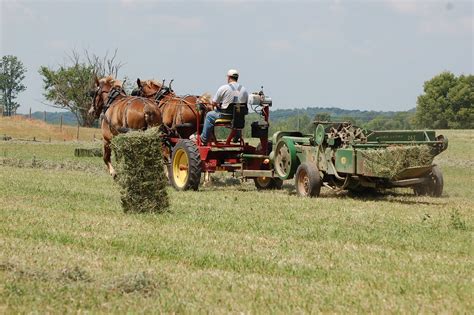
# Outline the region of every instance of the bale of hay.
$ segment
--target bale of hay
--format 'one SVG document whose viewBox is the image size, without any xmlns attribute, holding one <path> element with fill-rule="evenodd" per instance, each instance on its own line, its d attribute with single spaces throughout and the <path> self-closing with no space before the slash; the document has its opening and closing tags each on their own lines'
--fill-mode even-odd
<svg viewBox="0 0 474 315">
<path fill-rule="evenodd" d="M 152 128 L 145 131 L 135 131 L 119 135 L 113 138 L 112 143 L 112 147 L 116 157 L 116 168 L 117 174 L 116 181 L 120 187 L 122 206 L 125 212 L 152 212 L 156 213 L 165 211 L 169 205 L 169 201 L 166 189 L 167 183 L 164 172 L 161 148 L 160 134 L 158 128 Z"/>
<path fill-rule="evenodd" d="M 411 146 L 390 146 L 386 148 L 378 149 L 370 149 L 362 150 L 362 154 L 365 159 L 364 166 L 368 171 L 378 177 L 393 178 L 404 169 L 411 167 L 418 167 L 430 165 L 432 162 L 434 157 L 429 146 L 425 145 L 415 145 Z"/>
<path fill-rule="evenodd" d="M 79 157 L 102 157 L 102 149 L 98 148 L 75 148 L 74 152 L 74 156 Z"/>
</svg>

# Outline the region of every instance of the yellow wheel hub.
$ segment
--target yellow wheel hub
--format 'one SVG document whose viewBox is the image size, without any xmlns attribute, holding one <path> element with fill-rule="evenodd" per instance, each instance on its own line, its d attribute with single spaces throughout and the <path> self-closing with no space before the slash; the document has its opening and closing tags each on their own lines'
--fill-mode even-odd
<svg viewBox="0 0 474 315">
<path fill-rule="evenodd" d="M 271 181 L 271 177 L 259 177 L 255 180 L 257 180 L 261 186 L 267 186 L 270 181 Z"/>
<path fill-rule="evenodd" d="M 184 187 L 186 184 L 188 176 L 189 162 L 188 157 L 186 153 L 183 149 L 179 148 L 176 152 L 174 157 L 172 166 L 173 168 L 173 176 L 175 184 L 180 187 Z"/>
</svg>

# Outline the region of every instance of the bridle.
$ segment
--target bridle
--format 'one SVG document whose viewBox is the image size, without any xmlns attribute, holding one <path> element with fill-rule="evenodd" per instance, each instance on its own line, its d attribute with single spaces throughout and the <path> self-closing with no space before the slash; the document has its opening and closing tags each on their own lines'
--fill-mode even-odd
<svg viewBox="0 0 474 315">
<path fill-rule="evenodd" d="M 104 90 L 100 87 L 99 87 L 94 91 L 93 102 L 93 108 L 96 115 L 98 115 L 99 106 L 98 102 L 99 103 L 98 99 L 102 100 L 102 106 L 101 106 L 103 111 L 107 109 L 111 104 L 116 97 L 123 92 L 124 92 L 123 88 L 121 88 L 113 87 L 108 90 Z M 101 94 L 108 93 L 108 97 L 107 102 L 104 102 L 104 101 Z M 115 89 L 118 93 L 113 93 Z"/>
</svg>

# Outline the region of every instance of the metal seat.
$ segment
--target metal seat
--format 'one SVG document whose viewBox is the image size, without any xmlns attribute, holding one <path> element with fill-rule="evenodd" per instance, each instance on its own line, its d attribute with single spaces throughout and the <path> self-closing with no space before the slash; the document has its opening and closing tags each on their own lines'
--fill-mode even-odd
<svg viewBox="0 0 474 315">
<path fill-rule="evenodd" d="M 216 125 L 229 125 L 231 124 L 233 119 L 232 115 L 226 114 L 224 114 L 223 117 L 216 119 L 215 124 Z"/>
<path fill-rule="evenodd" d="M 245 103 L 231 103 L 226 110 L 222 113 L 221 118 L 216 119 L 215 125 L 225 126 L 234 129 L 243 129 L 245 124 L 245 117 L 248 113 L 247 104 Z"/>
</svg>

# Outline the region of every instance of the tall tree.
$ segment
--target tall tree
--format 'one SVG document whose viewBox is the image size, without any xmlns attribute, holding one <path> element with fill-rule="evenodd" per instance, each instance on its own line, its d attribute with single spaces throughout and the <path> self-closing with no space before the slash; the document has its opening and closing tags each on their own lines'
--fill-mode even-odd
<svg viewBox="0 0 474 315">
<path fill-rule="evenodd" d="M 456 77 L 452 72 L 443 72 L 424 83 L 424 94 L 420 95 L 417 100 L 416 121 L 418 127 L 427 128 L 443 129 L 452 128 L 474 128 L 474 75 Z"/>
<path fill-rule="evenodd" d="M 76 116 L 78 123 L 82 126 L 92 126 L 95 119 L 87 114 L 92 101 L 88 93 L 91 89 L 93 85 L 93 81 L 95 76 L 101 77 L 109 75 L 117 76 L 119 69 L 124 65 L 116 60 L 117 50 L 115 50 L 114 54 L 110 56 L 99 57 L 86 51 L 82 57 L 77 51 L 72 51 L 72 54 L 68 56 L 67 62 L 60 66 L 56 70 L 49 67 L 43 66 L 39 69 L 39 73 L 43 77 L 44 89 L 45 90 L 43 94 L 46 100 L 52 103 L 51 106 L 69 110 Z"/>
<path fill-rule="evenodd" d="M 26 69 L 21 61 L 16 56 L 8 55 L 2 57 L 0 64 L 0 106 L 5 116 L 10 116 L 16 113 L 16 111 L 20 105 L 15 100 L 20 92 L 26 90 L 26 86 L 22 82 L 25 77 Z"/>
</svg>

